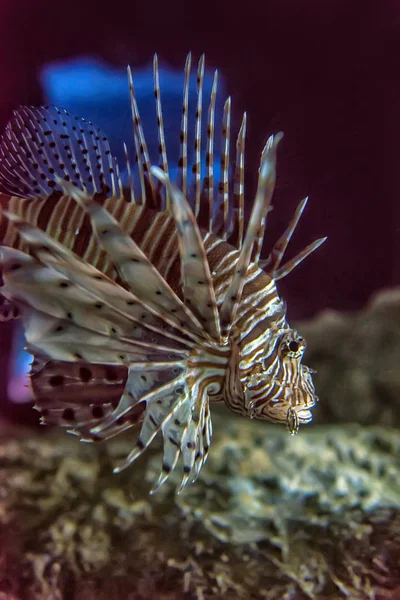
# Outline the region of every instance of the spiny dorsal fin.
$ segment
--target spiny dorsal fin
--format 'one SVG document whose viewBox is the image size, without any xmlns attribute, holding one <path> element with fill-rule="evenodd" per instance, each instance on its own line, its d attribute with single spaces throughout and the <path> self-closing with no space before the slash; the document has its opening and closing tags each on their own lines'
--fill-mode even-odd
<svg viewBox="0 0 400 600">
<path fill-rule="evenodd" d="M 156 103 L 156 109 L 158 128 L 159 150 L 160 166 L 168 175 L 169 171 L 167 153 L 163 120 L 159 75 L 158 58 L 155 53 L 153 63 L 154 85 L 154 91 Z M 166 198 L 165 207 L 168 212 L 170 208 L 168 195 Z"/>
<path fill-rule="evenodd" d="M 204 78 L 204 53 L 199 60 L 197 75 L 197 102 L 194 143 L 195 158 L 195 162 L 192 168 L 192 172 L 194 177 L 195 196 L 194 213 L 197 219 L 200 211 L 201 181 L 201 139 L 202 117 L 203 84 Z"/>
<path fill-rule="evenodd" d="M 148 195 L 146 187 L 146 179 L 150 188 L 151 202 L 153 205 L 156 200 L 156 194 L 154 184 L 154 182 L 150 173 L 150 160 L 148 152 L 147 145 L 142 126 L 138 107 L 135 95 L 133 80 L 130 66 L 128 66 L 128 75 L 130 99 L 131 103 L 132 120 L 137 157 L 138 157 L 139 170 L 141 182 L 141 203 L 145 205 Z"/>
<path fill-rule="evenodd" d="M 204 184 L 204 191 L 208 204 L 208 231 L 212 233 L 213 227 L 213 214 L 214 192 L 214 146 L 215 124 L 215 114 L 216 100 L 218 81 L 218 72 L 216 69 L 214 76 L 210 102 L 208 113 L 207 140 L 206 162 L 207 174 Z"/>
<path fill-rule="evenodd" d="M 218 188 L 220 201 L 218 202 L 222 206 L 223 214 L 222 238 L 226 240 L 228 236 L 229 203 L 229 183 L 230 149 L 230 133 L 231 111 L 231 98 L 229 97 L 226 101 L 224 106 L 222 126 L 221 153 L 221 161 L 220 180 Z"/>
<path fill-rule="evenodd" d="M 308 201 L 307 197 L 300 202 L 287 228 L 280 238 L 276 242 L 268 257 L 265 261 L 259 261 L 259 266 L 265 270 L 275 281 L 284 277 L 288 274 L 307 257 L 326 241 L 326 237 L 318 239 L 309 245 L 302 251 L 292 259 L 286 263 L 283 267 L 279 268 L 284 255 L 291 238 L 296 228 Z"/>
<path fill-rule="evenodd" d="M 236 160 L 234 178 L 232 226 L 231 238 L 233 238 L 233 243 L 235 243 L 239 250 L 242 249 L 244 229 L 244 171 L 245 145 L 247 118 L 246 112 L 244 113 L 236 144 Z"/>
<path fill-rule="evenodd" d="M 299 204 L 287 228 L 280 238 L 278 239 L 265 262 L 265 266 L 268 266 L 268 272 L 273 278 L 273 273 L 277 270 L 280 264 L 289 243 L 294 231 L 307 204 L 308 198 L 304 198 Z"/>
<path fill-rule="evenodd" d="M 180 154 L 178 162 L 178 186 L 180 186 L 185 197 L 187 193 L 188 179 L 188 114 L 189 92 L 191 65 L 191 53 L 189 53 L 186 59 L 184 74 L 184 80 L 183 99 L 181 124 L 180 141 Z"/>
<path fill-rule="evenodd" d="M 125 161 L 128 176 L 130 193 L 130 201 L 136 205 L 136 201 L 134 189 L 134 184 L 132 175 L 132 171 L 129 156 L 127 146 L 125 142 L 123 144 L 124 149 Z"/>
<path fill-rule="evenodd" d="M 307 246 L 306 248 L 293 258 L 291 259 L 280 268 L 273 272 L 273 277 L 275 281 L 276 281 L 286 276 L 304 260 L 320 246 L 327 240 L 327 236 L 316 240 Z"/>
</svg>

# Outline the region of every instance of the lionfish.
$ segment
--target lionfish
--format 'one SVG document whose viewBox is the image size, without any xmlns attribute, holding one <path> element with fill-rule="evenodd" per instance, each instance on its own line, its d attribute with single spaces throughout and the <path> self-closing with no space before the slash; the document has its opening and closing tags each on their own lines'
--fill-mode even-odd
<svg viewBox="0 0 400 600">
<path fill-rule="evenodd" d="M 154 91 L 160 155 L 159 166 L 152 166 L 139 113 L 130 67 L 128 73 L 136 161 L 131 161 L 124 143 L 128 184 L 122 185 L 122 172 L 111 152 L 107 137 L 90 122 L 53 106 L 21 107 L 14 112 L 0 143 L 1 222 L 0 227 L 3 308 L 2 320 L 17 316 L 22 320 L 29 354 L 34 355 L 29 378 L 42 423 L 62 425 L 87 442 L 105 440 L 139 424 L 140 430 L 131 453 L 113 470 L 118 473 L 139 458 L 161 431 L 163 442 L 162 470 L 152 492 L 166 481 L 182 457 L 183 475 L 179 491 L 196 479 L 208 455 L 212 437 L 210 402 L 224 402 L 233 412 L 253 418 L 285 423 L 292 434 L 312 419 L 311 410 L 317 401 L 311 369 L 301 364 L 306 345 L 304 338 L 287 324 L 285 304 L 278 295 L 275 282 L 289 273 L 327 238 L 317 240 L 281 267 L 283 255 L 306 204 L 304 199 L 266 260 L 260 259 L 275 180 L 276 150 L 282 134 L 270 137 L 262 151 L 257 188 L 247 228 L 244 224 L 244 176 L 246 112 L 237 137 L 234 165 L 230 160 L 231 98 L 224 103 L 221 127 L 221 170 L 217 178 L 214 151 L 216 102 L 218 71 L 214 76 L 202 148 L 204 55 L 198 63 L 193 165 L 189 169 L 188 108 L 191 54 L 185 64 L 178 170 L 175 182 L 171 180 L 166 148 L 157 55 L 154 59 Z"/>
</svg>

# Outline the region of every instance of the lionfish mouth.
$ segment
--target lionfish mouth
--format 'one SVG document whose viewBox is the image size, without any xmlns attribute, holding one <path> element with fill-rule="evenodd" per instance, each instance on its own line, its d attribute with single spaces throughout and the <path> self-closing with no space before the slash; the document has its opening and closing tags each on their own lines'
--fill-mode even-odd
<svg viewBox="0 0 400 600">
<path fill-rule="evenodd" d="M 302 424 L 306 424 L 312 421 L 312 414 L 311 410 L 307 409 L 298 409 L 300 410 L 296 410 L 296 412 L 298 419 Z"/>
<path fill-rule="evenodd" d="M 312 410 L 317 402 L 318 398 L 314 390 L 314 386 L 309 382 L 309 375 L 306 379 L 300 378 L 297 386 L 289 385 L 283 385 L 279 392 L 272 398 L 265 397 L 253 398 L 248 400 L 248 415 L 250 418 L 265 419 L 275 422 L 284 423 L 288 424 L 289 432 L 293 429 L 297 431 L 299 424 L 306 424 L 312 422 Z M 308 367 L 306 373 L 309 374 Z"/>
</svg>

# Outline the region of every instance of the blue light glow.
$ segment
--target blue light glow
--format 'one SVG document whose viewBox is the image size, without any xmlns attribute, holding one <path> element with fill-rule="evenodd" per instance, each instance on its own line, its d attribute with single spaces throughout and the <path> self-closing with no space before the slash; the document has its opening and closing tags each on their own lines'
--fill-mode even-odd
<svg viewBox="0 0 400 600">
<path fill-rule="evenodd" d="M 90 57 L 79 57 L 67 61 L 48 64 L 41 71 L 40 78 L 47 102 L 66 109 L 73 114 L 90 120 L 104 131 L 110 142 L 110 146 L 120 165 L 124 164 L 122 141 L 126 142 L 133 157 L 133 144 L 128 82 L 125 69 L 113 67 L 97 59 Z M 165 133 L 171 172 L 174 173 L 179 155 L 179 136 L 182 112 L 183 70 L 165 68 L 160 64 L 160 83 Z M 153 86 L 153 67 L 133 68 L 135 92 L 151 160 L 157 165 L 158 159 L 158 138 Z M 194 121 L 197 98 L 195 69 L 193 68 L 190 82 L 189 97 L 189 151 L 193 148 Z M 220 129 L 217 124 L 221 122 L 222 109 L 225 98 L 224 81 L 219 77 L 219 86 L 216 105 L 216 154 L 215 167 L 219 170 Z M 207 69 L 204 76 L 203 97 L 203 150 L 205 147 L 206 119 L 214 73 Z M 189 162 L 194 158 L 189 156 Z"/>
</svg>

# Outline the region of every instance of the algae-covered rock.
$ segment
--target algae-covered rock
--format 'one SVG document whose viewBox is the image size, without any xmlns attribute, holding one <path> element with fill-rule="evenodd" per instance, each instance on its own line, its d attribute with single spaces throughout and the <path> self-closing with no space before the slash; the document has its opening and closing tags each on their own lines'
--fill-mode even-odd
<svg viewBox="0 0 400 600">
<path fill-rule="evenodd" d="M 331 310 L 325 310 L 313 320 L 299 324 L 298 328 L 306 337 L 308 344 L 306 363 L 316 370 L 315 383 L 321 402 L 314 412 L 316 423 L 355 422 L 366 424 L 381 424 L 391 426 L 400 426 L 400 287 L 381 291 L 371 298 L 364 310 L 351 314 L 342 313 Z"/>
<path fill-rule="evenodd" d="M 155 452 L 121 475 L 112 475 L 112 464 L 122 458 L 132 446 L 130 436 L 98 446 L 80 444 L 73 438 L 57 433 L 39 436 L 27 431 L 2 429 L 0 450 L 0 598 L 5 600 L 68 599 L 212 599 L 220 598 L 292 600 L 315 599 L 395 599 L 400 597 L 400 434 L 394 428 L 343 426 L 303 427 L 297 437 L 291 437 L 281 428 L 234 417 L 227 421 L 225 413 L 214 417 L 215 436 L 209 459 L 198 481 L 176 498 L 173 485 L 179 482 L 179 473 L 154 496 L 149 496 L 150 483 L 158 475 L 161 457 Z"/>
</svg>

